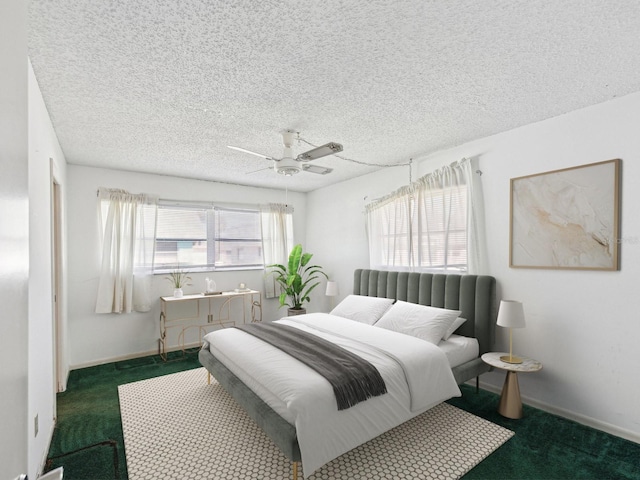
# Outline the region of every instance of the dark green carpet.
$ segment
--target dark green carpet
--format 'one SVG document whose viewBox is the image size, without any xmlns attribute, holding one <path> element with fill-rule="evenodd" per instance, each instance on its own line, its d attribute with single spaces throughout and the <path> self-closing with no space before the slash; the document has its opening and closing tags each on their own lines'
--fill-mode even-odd
<svg viewBox="0 0 640 480">
<path fill-rule="evenodd" d="M 58 415 L 46 466 L 47 471 L 63 465 L 65 480 L 78 480 L 127 479 L 127 472 L 117 386 L 123 384 L 200 367 L 196 353 L 187 353 L 184 357 L 181 353 L 170 353 L 167 362 L 163 362 L 158 355 L 140 358 L 71 371 L 66 391 L 57 395 L 57 407 Z"/>
<path fill-rule="evenodd" d="M 461 387 L 464 397 L 451 399 L 449 403 L 511 430 L 517 433 L 495 452 L 469 472 L 464 478 L 471 479 L 640 479 L 640 445 L 579 424 L 532 407 L 524 405 L 524 419 L 512 420 L 501 416 L 496 410 L 499 399 L 498 395 L 482 390 L 477 395 L 474 388 L 465 385 Z"/>
<path fill-rule="evenodd" d="M 449 403 L 516 432 L 515 436 L 467 474 L 466 479 L 640 479 L 640 445 L 613 436 L 546 413 L 534 408 L 525 406 L 525 418 L 518 420 L 505 419 L 496 412 L 498 395 L 482 390 L 476 395 L 474 387 L 462 386 L 463 397 L 452 399 Z M 184 356 L 180 353 L 170 354 L 168 362 L 163 362 L 157 355 L 71 371 L 67 391 L 57 396 L 58 420 L 53 437 L 46 470 L 64 466 L 64 480 L 128 479 L 118 399 L 117 385 L 200 367 L 195 351 Z"/>
<path fill-rule="evenodd" d="M 114 441 L 107 441 L 94 445 L 90 445 L 61 455 L 57 457 L 49 457 L 47 465 L 49 469 L 54 469 L 61 466 L 64 467 L 64 478 L 100 479 L 101 480 L 118 479 L 123 478 L 121 463 L 119 456 L 118 442 Z"/>
</svg>

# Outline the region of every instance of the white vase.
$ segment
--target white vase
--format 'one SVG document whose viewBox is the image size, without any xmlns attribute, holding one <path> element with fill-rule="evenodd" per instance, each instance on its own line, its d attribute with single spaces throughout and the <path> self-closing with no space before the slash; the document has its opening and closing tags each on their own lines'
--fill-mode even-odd
<svg viewBox="0 0 640 480">
<path fill-rule="evenodd" d="M 180 288 L 176 288 L 175 290 L 174 288 L 173 297 L 176 298 L 182 298 L 183 296 L 183 290 Z"/>
</svg>

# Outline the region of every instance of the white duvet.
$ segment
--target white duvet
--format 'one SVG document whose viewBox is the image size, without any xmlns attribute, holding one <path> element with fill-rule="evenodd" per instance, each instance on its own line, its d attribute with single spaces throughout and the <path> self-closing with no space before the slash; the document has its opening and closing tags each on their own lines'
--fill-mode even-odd
<svg viewBox="0 0 640 480">
<path fill-rule="evenodd" d="M 305 478 L 331 460 L 436 405 L 447 399 L 461 394 L 455 381 L 445 354 L 435 345 L 413 337 L 323 313 L 314 313 L 284 318 L 278 322 L 309 331 L 331 341 L 369 361 L 377 368 L 385 381 L 388 393 L 368 400 L 343 411 L 338 411 L 333 390 L 329 382 L 313 370 L 280 350 L 240 330 L 231 328 L 218 330 L 205 335 L 205 344 L 215 356 L 280 415 L 295 426 L 302 457 L 303 470 Z"/>
</svg>

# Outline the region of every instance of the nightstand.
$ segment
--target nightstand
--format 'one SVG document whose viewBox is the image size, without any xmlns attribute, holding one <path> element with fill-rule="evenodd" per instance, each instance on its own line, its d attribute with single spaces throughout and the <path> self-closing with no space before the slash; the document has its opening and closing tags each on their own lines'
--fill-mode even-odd
<svg viewBox="0 0 640 480">
<path fill-rule="evenodd" d="M 536 360 L 529 358 L 522 357 L 522 363 L 518 364 L 512 364 L 500 360 L 500 356 L 508 356 L 508 353 L 500 352 L 489 352 L 481 356 L 482 361 L 496 368 L 503 370 L 507 372 L 497 412 L 508 418 L 517 419 L 522 418 L 523 412 L 517 376 L 518 372 L 526 373 L 538 371 L 542 369 L 542 364 Z"/>
</svg>

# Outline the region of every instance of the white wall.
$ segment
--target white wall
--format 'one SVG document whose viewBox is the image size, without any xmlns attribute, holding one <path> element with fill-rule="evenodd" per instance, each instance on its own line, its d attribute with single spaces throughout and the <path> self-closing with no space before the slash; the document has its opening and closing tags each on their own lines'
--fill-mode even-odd
<svg viewBox="0 0 640 480">
<path fill-rule="evenodd" d="M 156 300 L 151 311 L 147 313 L 115 314 L 94 314 L 99 275 L 99 248 L 96 193 L 99 187 L 122 188 L 134 193 L 157 194 L 161 199 L 222 202 L 255 206 L 271 202 L 288 203 L 294 206 L 294 235 L 297 242 L 305 242 L 306 195 L 292 192 L 285 196 L 284 190 L 264 189 L 171 177 L 69 165 L 67 169 L 68 237 L 68 329 L 71 368 L 112 361 L 119 358 L 158 352 L 160 301 Z M 211 277 L 216 281 L 218 289 L 231 290 L 243 281 L 249 287 L 262 290 L 263 270 L 239 271 L 191 274 L 194 285 L 184 288 L 185 294 L 203 292 L 204 277 Z M 152 297 L 171 296 L 173 289 L 164 275 L 156 275 L 152 281 Z M 279 309 L 277 299 L 263 299 L 263 319 L 273 320 L 285 315 L 287 311 Z M 169 347 L 176 347 L 176 338 L 170 338 Z"/>
<path fill-rule="evenodd" d="M 313 261 L 322 266 L 330 279 L 338 283 L 339 295 L 333 300 L 315 292 L 308 311 L 327 311 L 352 291 L 354 270 L 358 268 L 369 268 L 369 258 L 364 209 L 366 204 L 408 183 L 409 179 L 409 167 L 394 167 L 351 180 L 335 184 L 308 194 L 307 240 L 305 250 L 314 254 Z"/>
<path fill-rule="evenodd" d="M 29 267 L 28 196 L 28 160 L 27 65 L 27 3 L 20 0 L 5 0 L 0 3 L 0 63 L 2 70 L 0 77 L 0 164 L 2 171 L 0 178 L 0 302 L 2 306 L 0 348 L 0 478 L 13 478 L 22 473 L 27 473 L 28 443 L 33 434 L 28 416 L 27 396 L 28 392 L 28 271 Z"/>
<path fill-rule="evenodd" d="M 640 442 L 640 411 L 637 407 L 640 390 L 637 368 L 640 363 L 640 350 L 637 345 L 640 334 L 640 297 L 637 293 L 637 283 L 640 276 L 640 218 L 636 211 L 640 201 L 640 191 L 636 188 L 640 179 L 640 98 L 638 93 L 428 156 L 418 167 L 418 176 L 463 157 L 479 156 L 484 190 L 488 244 L 488 273 L 497 277 L 499 298 L 517 299 L 524 303 L 527 328 L 514 331 L 514 351 L 540 360 L 544 366 L 540 373 L 519 375 L 521 392 L 525 400 L 540 407 Z M 510 178 L 606 160 L 622 158 L 621 269 L 615 272 L 563 271 L 508 268 Z M 362 198 L 376 190 L 389 193 L 407 181 L 392 174 L 378 173 L 316 191 L 308 196 L 307 246 L 309 250 L 321 253 L 333 276 L 340 280 L 341 296 L 350 293 L 352 269 L 362 267 L 367 258 Z M 488 388 L 500 389 L 504 373 L 490 373 L 482 377 Z M 508 350 L 507 332 L 498 328 L 496 350 Z M 339 260 L 330 260 L 333 251 L 339 252 Z"/>
<path fill-rule="evenodd" d="M 55 408 L 55 388 L 56 384 L 54 368 L 53 284 L 52 277 L 53 254 L 52 249 L 53 228 L 52 217 L 52 179 L 55 178 L 62 192 L 64 209 L 64 196 L 66 169 L 66 162 L 53 128 L 33 71 L 29 65 L 29 248 L 30 265 L 29 270 L 29 395 L 28 418 L 32 419 L 38 416 L 39 432 L 37 436 L 30 435 L 29 460 L 29 477 L 34 477 L 44 464 L 54 426 Z M 65 316 L 63 312 L 60 319 L 64 333 Z M 67 370 L 66 362 L 62 361 L 62 372 Z"/>
</svg>

